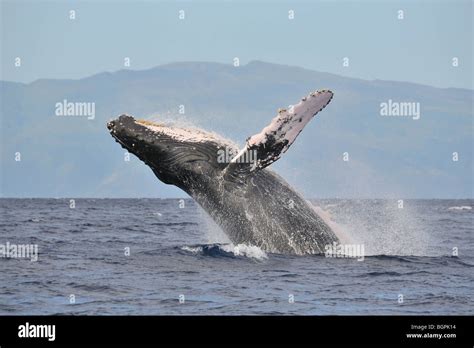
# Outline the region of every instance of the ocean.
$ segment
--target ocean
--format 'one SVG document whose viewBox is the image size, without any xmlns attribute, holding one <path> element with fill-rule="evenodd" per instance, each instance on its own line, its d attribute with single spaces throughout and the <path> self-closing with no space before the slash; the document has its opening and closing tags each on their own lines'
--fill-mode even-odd
<svg viewBox="0 0 474 348">
<path fill-rule="evenodd" d="M 320 213 L 355 244 L 363 246 L 365 255 L 361 257 L 327 257 L 323 255 L 296 256 L 267 253 L 255 246 L 231 244 L 210 218 L 190 199 L 4 199 L 0 199 L 0 252 L 0 302 L 0 315 L 257 315 L 268 314 L 327 315 L 423 314 L 434 315 L 474 314 L 474 253 L 473 200 L 345 200 L 339 199 L 310 201 Z M 18 249 L 22 245 L 37 246 L 37 254 L 12 254 L 12 245 Z"/>
</svg>

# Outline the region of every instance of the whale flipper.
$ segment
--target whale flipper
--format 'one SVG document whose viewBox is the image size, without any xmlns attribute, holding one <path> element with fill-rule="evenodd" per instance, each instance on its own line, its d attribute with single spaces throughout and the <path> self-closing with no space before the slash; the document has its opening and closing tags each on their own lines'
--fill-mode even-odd
<svg viewBox="0 0 474 348">
<path fill-rule="evenodd" d="M 254 135 L 247 139 L 245 147 L 237 154 L 226 168 L 226 175 L 232 176 L 249 174 L 253 171 L 263 169 L 279 159 L 283 153 L 287 151 L 296 138 L 309 121 L 330 102 L 333 96 L 332 92 L 328 90 L 322 90 L 310 93 L 307 97 L 302 98 L 299 103 L 287 109 L 280 109 L 277 116 L 259 133 Z"/>
</svg>

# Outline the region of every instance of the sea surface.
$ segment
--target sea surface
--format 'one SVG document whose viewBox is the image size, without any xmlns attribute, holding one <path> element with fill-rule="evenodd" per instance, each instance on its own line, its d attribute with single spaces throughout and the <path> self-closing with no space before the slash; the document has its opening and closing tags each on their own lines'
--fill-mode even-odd
<svg viewBox="0 0 474 348">
<path fill-rule="evenodd" d="M 111 315 L 115 314 L 156 315 L 189 315 L 296 314 L 304 315 L 439 314 L 474 314 L 474 200 L 311 200 L 316 209 L 355 244 L 364 246 L 365 257 L 326 257 L 322 255 L 298 256 L 266 253 L 255 246 L 230 244 L 226 237 L 207 215 L 191 199 L 76 199 L 73 203 L 68 199 L 0 199 L 0 245 L 37 244 L 37 262 L 27 257 L 0 257 L 0 315 Z"/>
</svg>

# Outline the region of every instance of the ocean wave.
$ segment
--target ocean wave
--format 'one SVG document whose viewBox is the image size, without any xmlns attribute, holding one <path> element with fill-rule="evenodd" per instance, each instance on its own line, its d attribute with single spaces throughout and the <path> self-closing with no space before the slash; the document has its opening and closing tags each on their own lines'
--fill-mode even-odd
<svg viewBox="0 0 474 348">
<path fill-rule="evenodd" d="M 445 266 L 452 263 L 468 267 L 474 267 L 474 265 L 468 261 L 463 260 L 458 257 L 449 255 L 428 256 L 406 255 L 403 256 L 399 255 L 390 255 L 381 254 L 377 255 L 366 255 L 364 259 L 371 260 L 377 260 L 397 261 L 402 262 L 423 264 L 438 265 L 443 265 Z M 421 273 L 421 271 L 418 271 L 412 274 Z"/>
<path fill-rule="evenodd" d="M 203 255 L 217 257 L 246 257 L 259 260 L 263 260 L 268 258 L 267 254 L 263 250 L 256 246 L 241 244 L 236 245 L 230 244 L 207 244 L 205 245 L 201 245 L 185 246 L 181 247 L 181 250 Z"/>
<path fill-rule="evenodd" d="M 451 206 L 453 207 L 449 207 L 448 210 L 472 210 L 472 207 L 470 206 Z"/>
<path fill-rule="evenodd" d="M 189 222 L 183 221 L 185 222 L 159 222 L 151 223 L 151 225 L 158 226 L 186 226 L 190 225 L 191 226 L 195 226 L 199 224 L 195 222 Z"/>
</svg>

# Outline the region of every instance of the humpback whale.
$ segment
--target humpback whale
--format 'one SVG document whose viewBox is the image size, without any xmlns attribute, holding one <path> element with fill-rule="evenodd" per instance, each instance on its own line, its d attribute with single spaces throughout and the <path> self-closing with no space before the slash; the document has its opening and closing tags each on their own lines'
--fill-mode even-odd
<svg viewBox="0 0 474 348">
<path fill-rule="evenodd" d="M 291 187 L 287 182 L 268 167 L 285 153 L 308 122 L 331 101 L 333 94 L 330 90 L 320 90 L 309 94 L 294 105 L 287 109 L 279 109 L 276 117 L 260 132 L 248 138 L 243 148 L 239 150 L 233 143 L 210 132 L 196 129 L 178 127 L 141 120 L 125 114 L 107 123 L 110 133 L 121 146 L 132 153 L 149 166 L 159 180 L 167 184 L 175 185 L 191 196 L 212 218 L 235 245 L 240 244 L 255 245 L 268 252 L 300 255 L 325 253 L 325 246 L 339 242 L 338 237 L 307 201 Z M 224 149 L 236 154 L 230 161 L 223 161 L 220 155 Z"/>
</svg>

